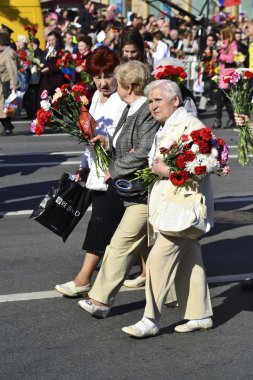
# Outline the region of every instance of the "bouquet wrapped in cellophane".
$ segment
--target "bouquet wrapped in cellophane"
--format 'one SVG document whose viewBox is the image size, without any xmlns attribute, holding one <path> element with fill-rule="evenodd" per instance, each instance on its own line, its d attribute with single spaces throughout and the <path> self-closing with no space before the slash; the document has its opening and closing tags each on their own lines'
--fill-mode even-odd
<svg viewBox="0 0 253 380">
<path fill-rule="evenodd" d="M 102 147 L 99 142 L 91 143 L 91 141 L 95 136 L 96 122 L 85 106 L 88 104 L 88 100 L 85 94 L 87 89 L 81 85 L 75 85 L 71 88 L 69 84 L 65 84 L 56 89 L 53 97 L 48 96 L 48 94 L 46 90 L 41 93 L 41 107 L 37 112 L 37 117 L 31 124 L 31 131 L 39 135 L 43 134 L 46 127 L 54 130 L 57 132 L 63 132 L 77 138 L 79 142 L 83 142 L 89 144 L 94 149 L 96 166 L 101 168 L 102 171 L 106 171 L 109 165 L 110 159 L 109 157 Z"/>
<path fill-rule="evenodd" d="M 189 134 L 183 134 L 178 142 L 171 142 L 171 146 L 161 147 L 160 152 L 163 156 L 164 161 L 170 169 L 170 173 L 168 178 L 174 186 L 182 186 L 189 180 L 196 183 L 206 175 L 214 173 L 218 175 L 222 174 L 225 176 L 229 173 L 230 169 L 228 165 L 228 147 L 224 140 L 215 136 L 212 132 L 210 128 L 202 128 L 202 129 L 194 131 Z M 146 168 L 136 171 L 136 179 L 143 180 L 146 187 L 150 188 L 160 179 L 156 174 L 152 173 L 152 168 Z"/>
</svg>

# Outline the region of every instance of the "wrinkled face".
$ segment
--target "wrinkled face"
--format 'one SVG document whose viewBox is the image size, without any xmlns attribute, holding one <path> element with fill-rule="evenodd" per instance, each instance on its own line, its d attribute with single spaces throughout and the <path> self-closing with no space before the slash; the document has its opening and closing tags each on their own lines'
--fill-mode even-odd
<svg viewBox="0 0 253 380">
<path fill-rule="evenodd" d="M 21 41 L 16 41 L 16 42 L 17 49 L 21 49 L 26 45 Z"/>
<path fill-rule="evenodd" d="M 87 50 L 89 50 L 89 47 L 85 42 L 81 41 L 78 43 L 78 50 L 80 54 L 82 54 L 86 53 Z"/>
<path fill-rule="evenodd" d="M 179 98 L 176 96 L 171 99 L 167 97 L 165 90 L 161 88 L 157 87 L 150 91 L 148 95 L 149 109 L 152 115 L 158 122 L 163 123 L 173 114 L 178 107 L 180 103 Z"/>
<path fill-rule="evenodd" d="M 123 47 L 122 52 L 123 58 L 126 60 L 137 60 L 139 56 L 139 51 L 137 47 L 133 44 L 128 44 Z"/>
<path fill-rule="evenodd" d="M 102 93 L 105 96 L 109 96 L 113 93 L 114 93 L 117 87 L 117 82 L 112 73 L 108 74 L 101 73 L 93 77 L 94 82 L 98 91 Z"/>
</svg>

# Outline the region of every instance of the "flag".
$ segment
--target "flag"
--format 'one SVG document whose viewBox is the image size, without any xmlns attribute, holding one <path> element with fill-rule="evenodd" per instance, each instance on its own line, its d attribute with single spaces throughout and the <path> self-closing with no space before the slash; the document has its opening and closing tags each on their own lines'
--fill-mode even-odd
<svg viewBox="0 0 253 380">
<path fill-rule="evenodd" d="M 79 117 L 79 128 L 81 131 L 84 137 L 89 140 L 95 136 L 95 131 L 97 124 L 95 120 L 89 112 L 85 106 L 82 106 L 81 111 L 81 113 Z"/>
</svg>

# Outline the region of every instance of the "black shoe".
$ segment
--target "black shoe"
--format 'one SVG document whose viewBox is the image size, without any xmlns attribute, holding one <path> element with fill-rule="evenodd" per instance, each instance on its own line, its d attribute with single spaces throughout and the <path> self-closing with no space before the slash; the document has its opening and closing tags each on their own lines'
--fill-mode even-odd
<svg viewBox="0 0 253 380">
<path fill-rule="evenodd" d="M 228 129 L 235 128 L 236 126 L 235 121 L 231 119 L 227 122 L 227 123 L 225 127 L 223 128 Z"/>
<path fill-rule="evenodd" d="M 222 128 L 222 124 L 220 119 L 215 119 L 214 123 L 212 127 L 212 128 L 216 129 L 217 128 Z"/>
<path fill-rule="evenodd" d="M 253 278 L 247 278 L 241 282 L 241 288 L 244 290 L 253 290 Z"/>
<path fill-rule="evenodd" d="M 3 136 L 9 136 L 13 135 L 13 134 L 12 130 L 5 130 L 0 134 Z"/>
</svg>

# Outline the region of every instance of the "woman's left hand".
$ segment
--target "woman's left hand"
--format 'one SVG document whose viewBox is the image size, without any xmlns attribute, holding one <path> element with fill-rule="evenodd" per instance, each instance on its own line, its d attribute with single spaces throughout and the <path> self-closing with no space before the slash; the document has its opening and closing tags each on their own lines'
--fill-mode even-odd
<svg viewBox="0 0 253 380">
<path fill-rule="evenodd" d="M 158 159 L 155 159 L 152 165 L 152 173 L 153 173 L 159 176 L 160 180 L 161 179 L 165 177 L 167 177 L 168 178 L 170 173 L 170 169 L 165 163 L 163 160 L 156 158 Z"/>
<path fill-rule="evenodd" d="M 108 170 L 105 172 L 104 183 L 108 183 L 106 182 L 111 178 L 109 170 Z"/>
</svg>

